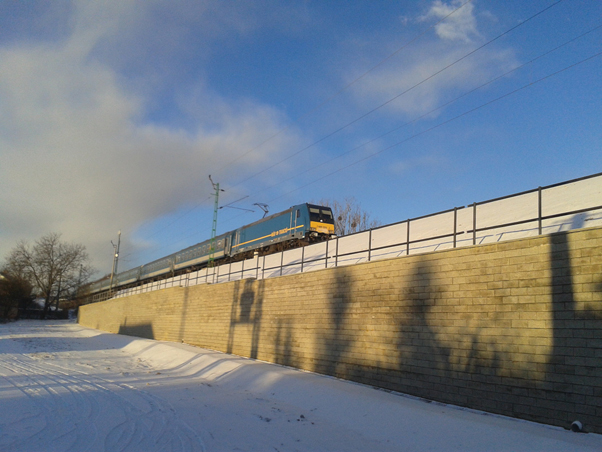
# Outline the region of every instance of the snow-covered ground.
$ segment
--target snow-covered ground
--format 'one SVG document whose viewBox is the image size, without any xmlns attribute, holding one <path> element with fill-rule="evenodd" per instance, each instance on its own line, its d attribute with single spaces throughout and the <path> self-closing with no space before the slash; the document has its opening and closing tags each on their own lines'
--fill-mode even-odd
<svg viewBox="0 0 602 452">
<path fill-rule="evenodd" d="M 0 326 L 0 451 L 396 451 L 602 451 L 602 435 L 580 434 L 556 428 L 425 401 L 331 378 L 181 344 L 168 343 L 110 334 L 82 327 L 69 321 L 22 321 Z"/>
</svg>

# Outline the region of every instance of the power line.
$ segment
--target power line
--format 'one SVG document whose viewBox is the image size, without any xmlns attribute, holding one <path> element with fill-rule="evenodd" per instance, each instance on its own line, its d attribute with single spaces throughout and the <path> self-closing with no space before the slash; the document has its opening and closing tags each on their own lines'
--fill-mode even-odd
<svg viewBox="0 0 602 452">
<path fill-rule="evenodd" d="M 310 115 L 337 97 L 349 88 L 369 74 L 371 72 L 381 66 L 397 54 L 421 38 L 434 28 L 456 13 L 474 0 L 467 0 L 454 9 L 449 13 L 404 44 L 386 57 L 344 86 L 332 95 L 304 114 L 300 116 L 297 120 L 298 121 Z M 257 145 L 234 159 L 216 171 L 218 173 L 230 166 L 237 161 L 253 152 L 282 133 L 290 128 L 290 126 L 286 126 Z M 148 240 L 177 222 L 194 210 L 195 210 L 212 197 L 210 196 L 205 199 L 173 220 L 173 221 L 148 236 L 143 237 Z M 277 165 L 273 165 L 231 187 L 233 188 Z M 303 149 L 278 163 L 286 161 L 304 150 Z M 309 147 L 313 146 L 321 141 L 338 132 L 336 131 L 321 140 L 312 144 Z M 149 220 L 141 225 L 147 224 L 151 221 Z"/>
<path fill-rule="evenodd" d="M 436 112 L 479 90 L 507 76 L 564 47 L 593 32 L 602 28 L 602 24 L 595 27 L 545 52 L 530 60 L 507 71 L 445 103 L 417 117 L 410 121 L 405 122 L 394 128 L 353 148 L 338 155 L 329 160 L 300 172 L 289 178 L 281 181 L 279 183 L 287 182 L 296 179 L 302 175 L 326 165 L 346 155 L 388 135 L 420 120 L 431 115 Z M 277 185 L 273 185 L 258 192 L 261 193 Z"/>
<path fill-rule="evenodd" d="M 431 79 L 490 44 L 530 21 L 563 1 L 559 0 L 545 8 L 487 42 L 469 52 L 460 58 L 427 77 L 413 86 L 343 126 L 339 128 L 317 141 L 274 164 L 250 176 L 232 187 L 233 188 L 263 173 L 288 160 L 352 125 Z M 469 0 L 461 5 L 449 14 L 401 47 L 387 57 L 355 79 L 329 98 L 301 117 L 302 118 L 308 115 L 339 95 L 345 90 L 363 78 L 373 70 L 380 66 L 409 45 L 421 37 L 434 27 L 449 17 L 471 1 Z M 414 122 L 435 111 L 445 107 L 461 98 L 517 69 L 516 68 L 500 76 L 437 108 L 426 114 L 421 116 L 359 146 L 358 146 L 330 160 L 332 161 L 384 136 L 389 134 L 410 123 Z M 211 197 L 209 197 L 179 216 L 167 225 L 146 238 L 152 237 L 174 224 L 192 211 L 196 209 Z M 256 149 L 288 128 L 286 127 L 267 139 L 259 145 L 240 156 L 220 169 L 220 171 Z M 363 159 L 352 164 L 335 171 L 324 177 L 315 180 L 317 181 L 336 173 L 366 159 Z M 329 162 L 326 162 L 305 171 L 302 174 L 315 169 Z M 234 217 L 226 220 L 226 222 L 230 221 L 234 218 L 238 218 L 241 215 L 235 215 Z M 421 135 L 424 131 L 410 138 Z M 285 193 L 288 194 L 298 190 L 298 189 Z M 535 61 L 534 59 L 525 65 Z M 405 140 L 393 146 L 403 143 Z M 274 199 L 280 199 L 283 195 Z M 371 158 L 371 155 L 365 158 Z M 311 183 L 303 186 L 311 185 Z"/>
<path fill-rule="evenodd" d="M 400 93 L 381 104 L 377 106 L 353 120 L 338 128 L 316 141 L 304 147 L 275 163 L 233 185 L 234 188 L 285 162 L 329 138 L 363 119 L 423 84 L 472 55 L 480 50 L 527 23 L 565 0 L 557 0 L 556 2 L 539 11 L 523 21 L 500 34 L 494 38 L 479 46 L 453 62 L 447 65 Z"/>
<path fill-rule="evenodd" d="M 431 30 L 454 14 L 465 6 L 474 0 L 467 0 L 441 19 L 427 28 L 416 36 L 404 44 L 386 57 L 344 86 L 332 95 L 307 112 L 301 115 L 296 121 L 299 121 L 310 115 L 337 97 L 349 88 L 362 79 L 371 72 L 379 67 L 410 45 L 425 35 Z M 245 157 L 290 128 L 290 125 L 282 128 L 270 136 L 260 143 L 234 159 L 217 170 L 217 173 L 219 173 L 239 160 Z"/>
<path fill-rule="evenodd" d="M 485 107 L 501 100 L 527 88 L 550 78 L 586 62 L 602 55 L 602 51 L 563 68 L 550 74 L 528 83 L 503 95 L 482 104 L 474 108 L 460 114 L 429 128 L 415 134 L 403 140 L 388 146 L 376 152 L 338 169 L 326 175 L 320 177 L 302 186 L 290 191 L 270 200 L 270 202 L 281 198 L 289 194 L 311 185 L 357 164 L 372 158 L 382 153 L 409 141 L 432 131 L 459 119 Z"/>
</svg>

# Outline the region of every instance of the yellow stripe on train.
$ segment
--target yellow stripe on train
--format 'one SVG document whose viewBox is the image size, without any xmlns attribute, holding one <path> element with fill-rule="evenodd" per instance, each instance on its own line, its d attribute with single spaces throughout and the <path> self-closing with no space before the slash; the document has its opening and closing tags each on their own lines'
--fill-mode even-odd
<svg viewBox="0 0 602 452">
<path fill-rule="evenodd" d="M 329 234 L 334 234 L 334 225 L 332 224 L 311 221 L 310 224 L 310 230 L 320 233 Z"/>
</svg>

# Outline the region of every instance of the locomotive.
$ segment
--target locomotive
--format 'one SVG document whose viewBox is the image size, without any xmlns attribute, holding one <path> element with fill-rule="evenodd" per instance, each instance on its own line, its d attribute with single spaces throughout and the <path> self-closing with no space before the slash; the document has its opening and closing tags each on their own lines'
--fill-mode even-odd
<svg viewBox="0 0 602 452">
<path fill-rule="evenodd" d="M 250 258 L 256 255 L 265 255 L 334 238 L 334 217 L 330 207 L 304 203 L 267 217 L 250 224 L 194 245 L 144 265 L 113 275 L 112 287 L 110 279 L 106 278 L 90 284 L 83 289 L 89 294 L 93 294 L 124 286 L 196 270 L 205 267 L 212 261 L 218 264 L 237 261 Z"/>
</svg>

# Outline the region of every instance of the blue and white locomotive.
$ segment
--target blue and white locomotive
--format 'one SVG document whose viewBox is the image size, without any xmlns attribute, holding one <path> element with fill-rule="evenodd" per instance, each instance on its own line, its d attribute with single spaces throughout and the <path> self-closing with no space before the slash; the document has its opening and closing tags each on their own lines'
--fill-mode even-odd
<svg viewBox="0 0 602 452">
<path fill-rule="evenodd" d="M 184 271 L 203 268 L 213 259 L 216 263 L 237 261 L 251 257 L 255 254 L 264 255 L 329 239 L 334 236 L 334 220 L 331 208 L 307 203 L 294 206 L 286 210 L 216 237 L 213 242 L 213 252 L 211 240 L 207 240 L 165 257 L 163 257 L 145 265 L 122 272 L 113 277 L 112 288 L 121 287 L 131 284 L 180 273 Z M 90 295 L 111 289 L 111 281 L 107 278 L 90 284 L 87 288 Z"/>
</svg>

